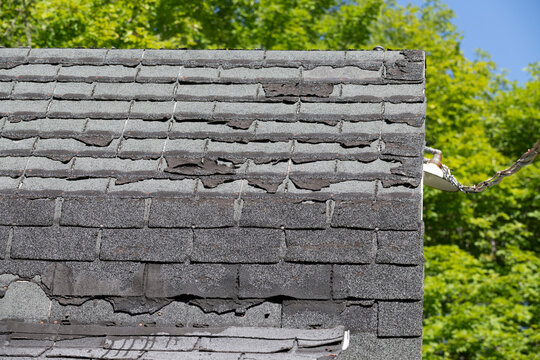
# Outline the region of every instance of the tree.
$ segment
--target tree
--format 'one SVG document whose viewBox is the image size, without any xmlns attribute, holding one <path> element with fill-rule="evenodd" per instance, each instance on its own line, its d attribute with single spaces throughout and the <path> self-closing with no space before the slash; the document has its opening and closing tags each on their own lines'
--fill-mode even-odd
<svg viewBox="0 0 540 360">
<path fill-rule="evenodd" d="M 531 79 L 523 86 L 508 81 L 486 54 L 480 52 L 477 59 L 466 59 L 460 49 L 461 35 L 452 23 L 453 12 L 438 0 L 427 1 L 422 7 L 398 7 L 394 0 L 183 0 L 147 0 L 136 2 L 124 0 L 3 0 L 0 6 L 0 46 L 62 47 L 233 48 L 295 49 L 369 49 L 378 44 L 393 49 L 426 49 L 428 111 L 426 125 L 426 144 L 443 149 L 445 164 L 450 167 L 461 182 L 471 184 L 484 180 L 510 164 L 535 143 L 540 133 L 540 63 L 530 65 Z M 478 194 L 445 193 L 429 188 L 424 189 L 424 204 L 426 272 L 424 318 L 424 358 L 429 359 L 539 359 L 539 266 L 538 239 L 540 235 L 540 171 L 537 163 L 504 180 L 497 188 Z"/>
</svg>

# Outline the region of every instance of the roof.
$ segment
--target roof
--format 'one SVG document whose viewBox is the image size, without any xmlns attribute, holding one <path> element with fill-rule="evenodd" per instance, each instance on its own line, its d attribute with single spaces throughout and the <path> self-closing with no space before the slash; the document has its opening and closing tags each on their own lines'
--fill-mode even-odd
<svg viewBox="0 0 540 360">
<path fill-rule="evenodd" d="M 421 184 L 426 103 L 424 52 L 414 50 L 390 51 L 134 50 L 100 49 L 0 49 L 0 282 L 7 286 L 0 308 L 0 319 L 91 325 L 179 327 L 332 328 L 339 325 L 363 334 L 359 341 L 369 341 L 369 349 L 409 349 L 417 355 L 421 337 L 423 274 Z M 20 295 L 34 300 L 21 309 L 16 306 Z"/>
</svg>

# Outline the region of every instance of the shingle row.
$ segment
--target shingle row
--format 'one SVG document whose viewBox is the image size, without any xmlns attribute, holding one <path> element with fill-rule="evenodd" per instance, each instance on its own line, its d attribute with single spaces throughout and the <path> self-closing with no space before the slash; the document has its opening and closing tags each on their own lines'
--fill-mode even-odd
<svg viewBox="0 0 540 360">
<path fill-rule="evenodd" d="M 341 120 L 356 121 L 364 121 L 385 120 L 398 123 L 406 123 L 413 126 L 422 126 L 425 116 L 425 103 L 401 103 L 397 104 L 359 103 L 299 103 L 295 104 L 277 103 L 250 103 L 248 107 L 246 103 L 230 102 L 193 102 L 111 101 L 32 100 L 0 100 L 0 116 L 7 117 L 12 121 L 29 120 L 47 117 L 51 118 L 84 119 L 126 119 L 163 120 L 174 118 L 179 121 L 190 120 L 222 121 L 237 120 L 276 120 L 288 122 L 300 121 L 329 123 L 334 124 Z"/>
<path fill-rule="evenodd" d="M 400 196 L 392 201 L 384 198 L 380 200 L 367 199 L 352 201 L 339 200 L 323 202 L 315 201 L 302 201 L 281 198 L 271 202 L 264 198 L 239 200 L 230 198 L 184 199 L 154 199 L 150 202 L 144 199 L 132 198 L 97 197 L 93 198 L 66 198 L 61 205 L 61 216 L 58 212 L 60 226 L 69 226 L 105 228 L 143 228 L 147 223 L 150 228 L 218 228 L 235 226 L 277 229 L 327 229 L 329 226 L 354 229 L 409 230 L 413 231 L 419 228 L 420 219 L 419 196 Z M 19 197 L 1 197 L 0 225 L 31 226 L 50 226 L 54 224 L 55 209 L 59 206 L 54 199 L 27 199 Z M 392 242 L 383 236 L 379 240 L 380 245 L 391 246 Z M 342 234 L 336 231 L 335 236 Z"/>
<path fill-rule="evenodd" d="M 295 83 L 291 85 L 277 84 L 187 84 L 165 83 L 117 83 L 55 82 L 0 82 L 0 99 L 23 100 L 45 100 L 53 98 L 67 100 L 136 100 L 169 101 L 175 100 L 188 101 L 240 101 L 245 102 L 264 101 L 277 102 L 286 101 L 291 102 L 301 100 L 305 102 L 379 102 L 386 101 L 391 103 L 412 102 L 424 102 L 423 84 L 362 85 L 345 84 L 335 85 L 315 85 Z"/>
<path fill-rule="evenodd" d="M 0 54 L 2 67 L 7 68 L 22 64 L 106 65 L 111 64 L 120 64 L 128 66 L 135 66 L 139 64 L 158 65 L 181 65 L 194 67 L 243 66 L 258 68 L 266 66 L 311 67 L 323 65 L 335 66 L 359 65 L 368 69 L 378 68 L 383 63 L 424 62 L 424 55 L 422 51 L 409 50 L 397 51 L 276 51 L 250 50 L 169 50 L 117 49 L 34 49 L 20 48 L 16 49 L 2 48 Z"/>
</svg>

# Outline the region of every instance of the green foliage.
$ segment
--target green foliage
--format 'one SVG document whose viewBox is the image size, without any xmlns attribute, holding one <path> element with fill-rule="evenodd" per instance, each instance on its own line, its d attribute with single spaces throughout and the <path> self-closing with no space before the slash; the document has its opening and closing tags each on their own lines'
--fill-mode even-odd
<svg viewBox="0 0 540 360">
<path fill-rule="evenodd" d="M 1 0 L 0 5 L 0 46 L 156 48 L 253 48 L 276 49 L 369 49 L 378 44 L 393 49 L 425 49 L 427 61 L 426 95 L 428 99 L 426 130 L 426 144 L 443 149 L 444 161 L 463 184 L 474 184 L 509 166 L 540 138 L 540 63 L 530 65 L 531 80 L 522 86 L 506 80 L 486 54 L 480 53 L 477 60 L 466 59 L 460 49 L 461 36 L 452 23 L 453 12 L 438 0 L 428 1 L 421 7 L 398 7 L 393 0 L 140 0 Z M 428 359 L 539 359 L 539 267 L 538 240 L 540 236 L 540 166 L 536 162 L 483 194 L 444 193 L 430 188 L 424 188 L 424 218 L 426 229 L 426 281 L 425 286 L 424 357 Z"/>
</svg>

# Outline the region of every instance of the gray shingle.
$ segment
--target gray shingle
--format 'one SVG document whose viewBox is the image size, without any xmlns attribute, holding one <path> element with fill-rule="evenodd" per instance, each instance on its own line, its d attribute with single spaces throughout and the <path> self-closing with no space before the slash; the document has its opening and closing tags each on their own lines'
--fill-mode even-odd
<svg viewBox="0 0 540 360">
<path fill-rule="evenodd" d="M 358 160 L 366 162 L 376 160 L 379 154 L 378 147 L 378 142 L 374 142 L 368 147 L 356 147 L 346 148 L 337 143 L 322 143 L 316 144 L 296 143 L 294 149 L 292 156 L 293 161 L 300 162 L 305 162 L 327 160 Z"/>
<path fill-rule="evenodd" d="M 170 139 L 185 138 L 193 138 L 204 139 L 208 138 L 213 140 L 222 141 L 248 141 L 254 137 L 255 127 L 253 123 L 248 129 L 239 129 L 233 128 L 227 125 L 221 124 L 202 122 L 193 122 L 184 121 L 180 122 L 173 122 L 169 137 Z"/>
<path fill-rule="evenodd" d="M 201 227 L 221 227 L 234 225 L 234 203 L 233 199 L 202 199 L 197 201 L 185 199 L 154 199 L 150 207 L 149 224 L 150 227 L 188 227 L 192 226 Z"/>
<path fill-rule="evenodd" d="M 54 98 L 69 100 L 69 99 L 82 100 L 86 100 L 91 99 L 94 87 L 94 84 L 84 83 L 56 83 L 56 86 L 54 90 Z"/>
<path fill-rule="evenodd" d="M 3 176 L 18 177 L 22 175 L 26 167 L 28 161 L 28 157 L 7 157 L 1 159 L 0 164 L 0 174 Z"/>
<path fill-rule="evenodd" d="M 402 264 L 410 264 L 414 265 L 423 263 L 423 234 L 419 231 L 379 231 L 377 237 L 377 250 L 376 263 Z"/>
<path fill-rule="evenodd" d="M 289 122 L 259 121 L 257 125 L 255 137 L 257 139 L 287 140 L 294 139 L 310 141 L 318 140 L 327 142 L 340 137 L 338 126 L 331 126 L 323 124 L 296 122 Z"/>
<path fill-rule="evenodd" d="M 306 230 L 290 230 L 286 231 L 287 249 L 285 260 L 296 262 L 350 263 L 361 263 L 368 264 L 374 261 L 376 248 L 375 237 L 374 232 L 368 231 L 345 229 L 329 229 L 320 231 Z"/>
<path fill-rule="evenodd" d="M 345 84 L 342 88 L 342 92 L 341 99 L 349 101 L 376 101 L 405 102 L 424 102 L 424 84 L 399 84 L 377 85 L 361 85 Z"/>
<path fill-rule="evenodd" d="M 345 57 L 345 51 L 301 51 L 279 50 L 273 50 L 271 51 L 267 51 L 265 59 L 267 65 L 279 66 L 296 67 L 304 66 L 309 68 L 315 65 L 323 64 L 335 66 L 341 66 Z"/>
<path fill-rule="evenodd" d="M 242 226 L 265 227 L 272 227 L 277 228 L 284 226 L 289 229 L 299 228 L 308 229 L 318 229 L 326 227 L 326 204 L 319 202 L 295 202 L 280 201 L 276 199 L 272 201 L 267 200 L 245 199 L 242 210 L 242 214 L 239 223 Z"/>
<path fill-rule="evenodd" d="M 237 269 L 237 265 L 205 264 L 149 264 L 148 269 L 146 296 L 155 298 L 188 295 L 198 296 L 208 298 L 228 298 L 236 296 Z"/>
<path fill-rule="evenodd" d="M 110 119 L 124 119 L 128 117 L 130 108 L 130 102 L 126 101 L 109 101 L 105 102 L 95 101 L 67 101 L 53 100 L 48 113 L 47 117 L 70 118 L 87 118 Z"/>
<path fill-rule="evenodd" d="M 382 108 L 380 104 L 374 103 L 302 103 L 300 108 L 299 119 L 310 121 L 316 121 L 341 120 L 364 121 L 369 121 L 382 119 Z"/>
<path fill-rule="evenodd" d="M 418 300 L 422 299 L 423 293 L 423 266 L 402 266 L 378 264 L 373 264 L 369 265 L 334 265 L 333 286 L 333 295 L 335 299 L 356 298 L 367 299 L 394 300 Z"/>
<path fill-rule="evenodd" d="M 134 99 L 139 100 L 172 100 L 175 84 L 151 84 L 129 83 L 97 83 L 94 92 L 94 99 L 113 100 L 130 100 Z"/>
<path fill-rule="evenodd" d="M 279 230 L 267 229 L 236 228 L 216 229 L 195 229 L 194 234 L 192 261 L 199 262 L 238 263 L 277 263 L 280 259 L 280 246 L 284 234 Z"/>
<path fill-rule="evenodd" d="M 338 303 L 330 301 L 284 301 L 282 316 L 282 326 L 288 328 L 328 328 L 341 325 L 347 329 L 357 332 L 377 334 L 377 304 L 369 305 Z"/>
<path fill-rule="evenodd" d="M 373 334 L 360 333 L 356 334 L 352 333 L 350 341 L 350 347 L 341 354 L 342 360 L 355 360 L 359 359 L 366 360 L 379 360 L 383 359 L 388 360 L 422 360 L 422 338 L 380 338 Z"/>
<path fill-rule="evenodd" d="M 156 120 L 170 119 L 172 117 L 174 108 L 174 102 L 161 102 L 143 101 L 139 101 L 134 103 L 130 115 L 131 118 L 141 119 Z"/>
<path fill-rule="evenodd" d="M 425 76 L 425 62 L 412 62 L 404 60 L 398 60 L 394 62 L 385 62 L 385 79 L 396 81 L 405 81 L 420 82 L 424 80 Z"/>
<path fill-rule="evenodd" d="M 244 162 L 249 159 L 254 160 L 255 163 L 263 163 L 278 160 L 287 159 L 290 157 L 290 153 L 292 142 L 278 142 L 274 143 L 254 142 L 244 144 L 217 142 L 213 141 L 209 143 L 207 153 L 208 157 L 213 158 L 218 158 L 235 162 Z"/>
<path fill-rule="evenodd" d="M 145 55 L 143 60 L 143 64 L 158 65 L 171 64 L 176 65 L 201 66 L 216 67 L 221 64 L 235 63 L 246 64 L 261 64 L 264 56 L 264 51 L 256 50 L 169 50 L 146 50 Z"/>
<path fill-rule="evenodd" d="M 384 117 L 387 120 L 393 122 L 402 122 L 417 127 L 421 126 L 424 122 L 426 114 L 426 102 L 422 103 L 413 103 L 409 104 L 405 103 L 394 104 L 390 103 L 385 104 Z"/>
<path fill-rule="evenodd" d="M 300 69 L 284 68 L 274 67 L 268 68 L 254 69 L 239 67 L 240 68 L 225 69 L 220 72 L 219 81 L 223 82 L 240 83 L 257 83 L 261 82 L 268 83 L 281 83 L 286 82 L 293 83 L 300 82 L 301 76 Z"/>
<path fill-rule="evenodd" d="M 0 116 L 6 116 L 13 119 L 20 120 L 26 120 L 33 119 L 41 117 L 45 117 L 45 115 L 47 108 L 49 102 L 40 100 L 33 101 L 23 100 L 0 100 Z"/>
<path fill-rule="evenodd" d="M 371 201 L 340 201 L 336 202 L 331 224 L 338 227 L 347 227 L 371 229 L 378 227 L 384 230 L 415 230 L 419 229 L 420 213 L 420 203 L 417 199 L 405 200 L 397 199 L 393 201 L 378 201 L 374 203 Z"/>
<path fill-rule="evenodd" d="M 131 67 L 126 67 L 118 65 L 107 65 L 105 66 L 82 66 L 62 67 L 58 74 L 58 81 L 77 82 L 86 82 L 88 83 L 96 81 L 101 82 L 134 82 L 138 69 Z"/>
<path fill-rule="evenodd" d="M 142 66 L 137 74 L 137 82 L 148 83 L 173 83 L 177 81 L 181 67 L 175 66 Z"/>
<path fill-rule="evenodd" d="M 5 156 L 23 156 L 28 155 L 32 152 L 36 139 L 34 138 L 30 138 L 19 140 L 13 140 L 6 138 L 0 138 L 0 155 Z"/>
<path fill-rule="evenodd" d="M 217 81 L 220 73 L 219 69 L 213 68 L 181 68 L 178 76 L 180 83 L 212 83 Z"/>
<path fill-rule="evenodd" d="M 143 292 L 144 265 L 140 263 L 130 262 L 106 262 L 97 261 L 89 263 L 77 262 L 64 262 L 57 264 L 54 278 L 53 295 L 66 296 L 141 296 Z"/>
<path fill-rule="evenodd" d="M 45 158 L 41 157 L 30 157 L 26 166 L 26 176 L 29 177 L 33 176 L 44 177 L 65 177 L 69 175 L 72 164 L 72 162 L 66 163 Z"/>
<path fill-rule="evenodd" d="M 153 197 L 169 197 L 188 196 L 193 195 L 195 187 L 196 180 L 192 179 L 173 180 L 163 179 L 149 179 L 120 185 L 112 184 L 109 188 L 108 193 L 114 195 L 127 196 L 148 197 L 149 194 Z"/>
<path fill-rule="evenodd" d="M 79 157 L 75 159 L 75 163 L 73 167 L 73 176 L 80 176 L 102 177 L 113 176 L 138 176 L 151 177 L 157 174 L 158 160 L 136 160 L 112 158 L 99 158 Z"/>
<path fill-rule="evenodd" d="M 365 70 L 359 67 L 353 66 L 349 66 L 337 68 L 334 68 L 330 66 L 322 66 L 309 70 L 305 70 L 302 75 L 303 81 L 308 82 L 337 83 L 353 83 L 357 84 L 372 83 L 379 83 L 382 79 L 382 67 L 378 70 Z"/>
<path fill-rule="evenodd" d="M 105 229 L 102 234 L 102 239 L 100 257 L 101 260 L 138 261 L 161 262 L 182 262 L 189 256 L 188 247 L 192 240 L 193 235 L 191 229 Z"/>
<path fill-rule="evenodd" d="M 121 136 L 125 126 L 126 126 L 126 120 L 122 119 L 115 120 L 111 119 L 105 120 L 94 119 L 90 119 L 86 122 L 84 134 L 78 134 L 82 136 L 88 135 L 91 136 L 102 136 L 111 138 L 114 137 L 119 137 Z"/>
<path fill-rule="evenodd" d="M 69 65 L 80 64 L 85 64 L 100 65 L 104 63 L 105 57 L 108 50 L 106 49 L 63 49 L 41 48 L 31 49 L 28 58 L 28 63 L 65 64 Z"/>
<path fill-rule="evenodd" d="M 122 158 L 139 159 L 157 159 L 161 156 L 165 143 L 166 139 L 127 139 L 122 142 L 121 147 L 119 151 L 118 156 Z"/>
<path fill-rule="evenodd" d="M 29 48 L 0 48 L 0 69 L 5 68 L 10 68 L 17 65 L 27 63 L 27 56 L 30 50 Z"/>
<path fill-rule="evenodd" d="M 94 251 L 96 246 L 97 234 L 97 229 L 88 229 L 73 227 L 53 227 L 49 228 L 33 227 L 16 227 L 14 230 L 11 251 L 11 257 L 15 259 L 69 260 L 82 261 L 90 261 L 94 259 Z"/>
<path fill-rule="evenodd" d="M 108 183 L 108 179 L 79 179 L 71 180 L 55 178 L 27 177 L 29 178 L 25 178 L 20 189 L 20 193 L 30 195 L 59 196 L 65 194 L 76 193 L 82 195 L 93 195 L 104 194 Z"/>
<path fill-rule="evenodd" d="M 0 193 L 5 194 L 9 194 L 16 193 L 20 182 L 20 179 L 6 176 L 0 176 Z"/>
<path fill-rule="evenodd" d="M 382 62 L 385 56 L 391 52 L 376 51 L 354 50 L 350 50 L 346 52 L 345 57 L 346 62 L 352 64 L 356 63 L 369 62 Z"/>
<path fill-rule="evenodd" d="M 265 119 L 278 120 L 293 121 L 295 120 L 297 105 L 295 104 L 271 103 L 253 103 L 248 106 L 244 103 L 225 103 L 217 102 L 214 113 L 214 118 L 239 119 L 247 119 L 251 120 L 258 119 Z"/>
<path fill-rule="evenodd" d="M 55 83 L 39 83 L 23 82 L 19 82 L 15 84 L 11 97 L 13 99 L 22 99 L 20 100 L 29 99 L 37 100 L 42 99 L 49 99 L 52 97 L 55 86 Z"/>
<path fill-rule="evenodd" d="M 330 278 L 331 266 L 327 265 L 307 265 L 299 264 L 282 263 L 273 265 L 240 265 L 239 279 L 240 283 L 239 294 L 240 298 L 265 298 L 277 296 L 286 296 L 301 299 L 330 299 Z"/>
<path fill-rule="evenodd" d="M 169 127 L 170 123 L 168 122 L 153 121 L 137 120 L 130 119 L 127 123 L 125 127 L 124 136 L 143 139 L 144 138 L 163 138 L 167 137 Z"/>
<path fill-rule="evenodd" d="M 165 155 L 170 156 L 189 156 L 190 158 L 197 157 L 201 157 L 203 153 L 206 144 L 206 140 L 196 139 L 176 139 L 167 141 L 165 148 Z"/>
<path fill-rule="evenodd" d="M 211 102 L 177 102 L 174 114 L 175 119 L 179 120 L 188 119 L 211 119 L 213 111 L 215 104 Z"/>
<path fill-rule="evenodd" d="M 388 161 L 383 161 L 378 159 L 372 162 L 350 161 L 338 161 L 336 173 L 339 178 L 353 177 L 358 179 L 373 180 L 387 177 L 391 175 L 391 170 L 399 167 L 401 164 Z"/>
<path fill-rule="evenodd" d="M 0 82 L 0 99 L 7 99 L 9 98 L 11 93 L 14 86 L 14 84 L 10 82 Z"/>
<path fill-rule="evenodd" d="M 143 49 L 110 49 L 107 54 L 105 60 L 106 64 L 134 66 L 139 64 L 142 59 L 144 51 Z"/>
<path fill-rule="evenodd" d="M 32 155 L 39 156 L 44 156 L 63 161 L 68 160 L 75 156 L 89 156 L 110 157 L 114 157 L 118 144 L 118 140 L 113 141 L 107 147 L 89 146 L 80 141 L 73 139 L 54 139 L 40 139 L 37 144 L 36 148 Z"/>
<path fill-rule="evenodd" d="M 17 81 L 50 82 L 56 80 L 58 71 L 61 67 L 54 65 L 20 65 L 10 69 L 0 69 L 0 81 Z"/>
<path fill-rule="evenodd" d="M 180 84 L 176 91 L 175 99 L 179 100 L 200 101 L 209 101 L 213 100 L 230 101 L 240 101 L 255 100 L 256 98 L 258 85 L 254 84 L 224 85 L 220 84 L 205 85 L 192 85 Z"/>
<path fill-rule="evenodd" d="M 401 337 L 422 336 L 422 318 L 423 316 L 422 301 L 416 302 L 379 302 L 378 331 L 378 335 L 382 337 Z"/>
<path fill-rule="evenodd" d="M 50 226 L 53 222 L 55 204 L 54 200 L 48 199 L 28 199 L 20 197 L 0 197 L 0 225 L 7 225 L 40 226 Z"/>
<path fill-rule="evenodd" d="M 66 199 L 62 206 L 62 212 L 60 222 L 63 225 L 81 226 L 85 227 L 128 228 L 139 228 L 143 226 L 144 204 L 144 200 L 138 199 L 98 198 L 81 198 L 79 199 Z"/>
</svg>

